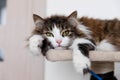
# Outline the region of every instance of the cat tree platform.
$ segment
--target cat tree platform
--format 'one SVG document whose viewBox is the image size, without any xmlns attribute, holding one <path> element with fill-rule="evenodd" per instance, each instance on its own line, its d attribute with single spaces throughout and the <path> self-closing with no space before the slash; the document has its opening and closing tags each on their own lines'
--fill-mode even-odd
<svg viewBox="0 0 120 80">
<path fill-rule="evenodd" d="M 105 52 L 101 51 L 90 51 L 89 56 L 90 60 L 93 61 L 101 61 L 114 62 L 119 62 L 120 60 L 120 52 L 107 52 L 103 51 Z M 46 55 L 46 58 L 50 61 L 67 61 L 72 60 L 72 51 L 70 50 L 56 50 L 52 49 L 48 51 Z"/>
</svg>

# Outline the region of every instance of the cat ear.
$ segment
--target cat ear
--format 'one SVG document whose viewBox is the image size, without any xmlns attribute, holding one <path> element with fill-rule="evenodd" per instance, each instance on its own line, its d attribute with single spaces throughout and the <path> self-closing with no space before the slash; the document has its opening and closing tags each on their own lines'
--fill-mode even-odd
<svg viewBox="0 0 120 80">
<path fill-rule="evenodd" d="M 69 18 L 77 18 L 77 11 L 75 11 L 71 13 L 68 17 Z"/>
<path fill-rule="evenodd" d="M 39 16 L 35 14 L 33 14 L 33 19 L 36 26 L 37 27 L 42 27 L 44 23 L 44 19 Z"/>
<path fill-rule="evenodd" d="M 71 13 L 68 17 L 68 21 L 69 21 L 71 25 L 76 26 L 77 26 L 78 22 L 79 23 L 77 19 L 77 11 L 75 11 Z"/>
</svg>

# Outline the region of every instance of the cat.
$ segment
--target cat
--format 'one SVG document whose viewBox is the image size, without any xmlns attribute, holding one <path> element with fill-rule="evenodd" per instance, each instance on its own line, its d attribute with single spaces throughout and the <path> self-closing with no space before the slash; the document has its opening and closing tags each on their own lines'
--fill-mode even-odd
<svg viewBox="0 0 120 80">
<path fill-rule="evenodd" d="M 45 56 L 47 51 L 50 49 L 70 49 L 72 50 L 73 60 L 73 64 L 77 72 L 84 74 L 88 73 L 88 69 L 91 69 L 100 75 L 103 79 L 104 80 L 117 80 L 115 76 L 114 75 L 114 63 L 112 62 L 91 62 L 89 58 L 89 51 L 93 50 L 108 51 L 119 51 L 120 49 L 120 21 L 116 19 L 112 20 L 104 20 L 96 19 L 85 17 L 78 18 L 77 15 L 77 11 L 73 11 L 69 16 L 56 15 L 49 17 L 43 19 L 43 18 L 35 14 L 33 14 L 33 19 L 35 24 L 35 28 L 33 31 L 32 35 L 29 39 L 29 46 L 30 50 L 34 55 L 38 55 L 41 53 Z M 92 75 L 90 80 L 97 80 Z"/>
</svg>

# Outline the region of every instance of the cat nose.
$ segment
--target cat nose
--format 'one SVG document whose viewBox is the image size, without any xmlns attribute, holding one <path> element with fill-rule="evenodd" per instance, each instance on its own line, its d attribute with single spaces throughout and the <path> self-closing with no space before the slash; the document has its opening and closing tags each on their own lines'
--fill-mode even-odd
<svg viewBox="0 0 120 80">
<path fill-rule="evenodd" d="M 56 40 L 56 43 L 61 44 L 62 40 Z"/>
</svg>

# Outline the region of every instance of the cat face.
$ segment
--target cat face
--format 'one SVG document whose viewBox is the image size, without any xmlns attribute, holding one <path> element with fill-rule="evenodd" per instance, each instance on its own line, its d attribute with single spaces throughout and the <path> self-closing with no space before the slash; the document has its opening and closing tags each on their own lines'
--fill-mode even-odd
<svg viewBox="0 0 120 80">
<path fill-rule="evenodd" d="M 71 45 L 72 42 L 77 35 L 85 36 L 84 35 L 81 31 L 78 30 L 76 26 L 78 26 L 79 22 L 78 23 L 76 16 L 77 18 L 77 13 L 76 11 L 74 12 L 68 16 L 67 17 L 65 16 L 56 16 L 58 15 L 54 16 L 49 17 L 51 18 L 46 18 L 44 19 L 39 16 L 34 14 L 33 16 L 36 27 L 34 33 L 40 34 L 41 35 L 49 41 L 54 48 L 63 47 L 61 48 L 66 48 Z"/>
<path fill-rule="evenodd" d="M 68 47 L 73 39 L 73 34 L 71 29 L 66 29 L 68 28 L 64 29 L 60 29 L 60 26 L 58 26 L 55 24 L 53 24 L 53 26 L 52 30 L 44 31 L 43 36 L 49 40 L 47 41 L 50 41 L 54 48 L 60 47 L 64 48 Z"/>
</svg>

